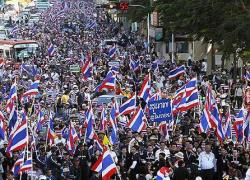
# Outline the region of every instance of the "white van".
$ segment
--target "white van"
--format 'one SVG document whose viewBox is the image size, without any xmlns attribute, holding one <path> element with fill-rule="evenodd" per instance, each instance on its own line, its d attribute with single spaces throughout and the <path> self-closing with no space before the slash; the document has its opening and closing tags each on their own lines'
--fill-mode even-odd
<svg viewBox="0 0 250 180">
<path fill-rule="evenodd" d="M 102 95 L 98 97 L 93 100 L 93 104 L 102 105 L 102 104 L 106 104 L 106 105 L 110 103 L 111 103 L 111 99 L 114 98 L 115 98 L 115 99 L 119 106 L 120 105 L 122 104 L 122 99 L 126 96 L 118 95 Z"/>
</svg>

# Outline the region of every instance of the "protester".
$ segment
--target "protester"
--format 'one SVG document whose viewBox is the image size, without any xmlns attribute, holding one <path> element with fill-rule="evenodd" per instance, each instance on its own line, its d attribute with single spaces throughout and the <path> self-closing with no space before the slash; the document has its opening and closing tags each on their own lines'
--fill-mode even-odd
<svg viewBox="0 0 250 180">
<path fill-rule="evenodd" d="M 249 112 L 247 112 L 248 87 L 239 79 L 233 82 L 232 77 L 217 74 L 212 77 L 206 76 L 207 66 L 206 61 L 194 62 L 191 58 L 188 62 L 188 66 L 184 66 L 178 62 L 174 63 L 168 58 L 158 58 L 155 52 L 148 55 L 145 35 L 138 32 L 125 31 L 123 25 L 111 19 L 106 9 L 95 8 L 91 2 L 83 1 L 83 8 L 77 9 L 67 7 L 64 3 L 58 2 L 41 14 L 39 22 L 31 26 L 24 22 L 16 24 L 19 29 L 15 34 L 17 38 L 35 40 L 40 44 L 37 53 L 28 57 L 13 59 L 5 59 L 5 65 L 0 65 L 0 171 L 4 179 L 25 179 L 29 176 L 35 175 L 38 179 L 130 179 L 145 179 L 150 180 L 156 178 L 182 180 L 193 180 L 200 176 L 203 180 L 238 179 L 249 179 L 249 127 Z M 151 122 L 152 116 L 150 102 L 164 100 L 171 98 L 171 121 Z M 106 42 L 111 39 L 115 40 L 110 45 Z"/>
</svg>

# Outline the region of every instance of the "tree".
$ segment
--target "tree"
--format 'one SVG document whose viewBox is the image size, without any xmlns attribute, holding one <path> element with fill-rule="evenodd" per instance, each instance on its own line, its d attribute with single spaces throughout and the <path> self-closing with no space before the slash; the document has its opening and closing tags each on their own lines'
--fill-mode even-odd
<svg viewBox="0 0 250 180">
<path fill-rule="evenodd" d="M 151 3 L 150 0 L 131 0 L 130 3 L 130 7 L 129 8 L 127 12 L 125 14 L 126 17 L 133 22 L 140 22 L 144 20 L 146 20 L 146 19 L 148 12 L 151 12 L 153 8 Z M 135 7 L 131 6 L 132 5 L 141 5 L 145 7 L 146 8 L 139 7 Z"/>
<path fill-rule="evenodd" d="M 204 39 L 205 42 L 218 44 L 220 48 L 223 52 L 225 56 L 236 52 L 236 49 L 240 48 L 246 51 L 250 49 L 250 33 L 247 31 L 250 30 L 250 2 L 245 0 L 199 0 L 157 0 L 156 10 L 161 14 L 161 20 L 165 28 L 168 32 L 172 32 L 180 34 L 188 34 L 196 40 Z"/>
</svg>

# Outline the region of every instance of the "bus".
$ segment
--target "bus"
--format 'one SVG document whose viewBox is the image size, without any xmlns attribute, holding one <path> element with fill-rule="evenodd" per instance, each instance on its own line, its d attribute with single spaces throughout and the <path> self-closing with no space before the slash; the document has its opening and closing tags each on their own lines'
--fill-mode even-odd
<svg viewBox="0 0 250 180">
<path fill-rule="evenodd" d="M 22 59 L 30 57 L 36 54 L 37 51 L 39 46 L 37 42 L 33 40 L 23 40 L 5 39 L 0 39 L 0 57 L 4 57 L 7 60 L 12 60 L 21 61 Z"/>
</svg>

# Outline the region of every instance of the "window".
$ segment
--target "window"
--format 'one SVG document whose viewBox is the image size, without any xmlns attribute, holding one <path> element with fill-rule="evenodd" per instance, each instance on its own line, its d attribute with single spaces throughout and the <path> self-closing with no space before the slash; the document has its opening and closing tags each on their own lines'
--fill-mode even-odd
<svg viewBox="0 0 250 180">
<path fill-rule="evenodd" d="M 189 52 L 188 43 L 189 42 L 184 41 L 182 42 L 176 42 L 176 47 L 177 53 L 188 53 Z"/>
<path fill-rule="evenodd" d="M 9 50 L 5 50 L 5 54 L 7 59 L 10 58 L 10 51 Z"/>
</svg>

